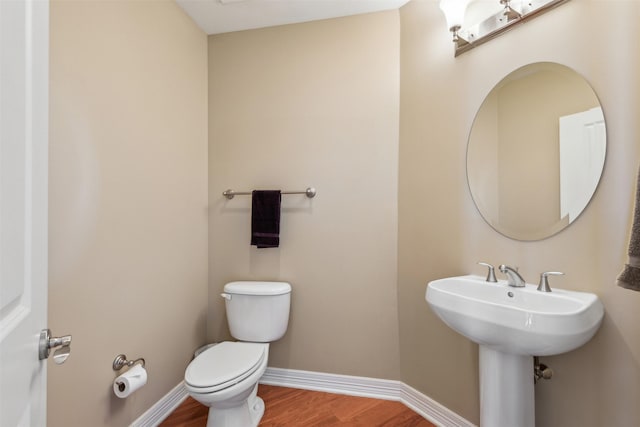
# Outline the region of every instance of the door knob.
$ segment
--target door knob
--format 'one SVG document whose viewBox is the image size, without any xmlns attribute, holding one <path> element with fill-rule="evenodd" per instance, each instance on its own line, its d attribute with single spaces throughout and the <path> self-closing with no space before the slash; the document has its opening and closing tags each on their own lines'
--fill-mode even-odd
<svg viewBox="0 0 640 427">
<path fill-rule="evenodd" d="M 50 329 L 43 329 L 40 334 L 39 347 L 39 360 L 48 359 L 51 348 L 58 348 L 54 353 L 53 359 L 56 364 L 61 364 L 65 362 L 69 356 L 71 351 L 70 347 L 72 339 L 72 335 L 67 335 L 60 337 L 52 337 Z"/>
</svg>

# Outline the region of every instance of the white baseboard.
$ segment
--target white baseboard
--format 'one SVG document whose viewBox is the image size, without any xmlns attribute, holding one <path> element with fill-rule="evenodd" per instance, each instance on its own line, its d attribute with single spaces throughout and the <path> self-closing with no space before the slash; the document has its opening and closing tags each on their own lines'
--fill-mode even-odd
<svg viewBox="0 0 640 427">
<path fill-rule="evenodd" d="M 400 400 L 400 395 L 399 391 L 402 383 L 398 381 L 334 374 L 288 369 L 276 368 L 268 367 L 265 373 L 260 380 L 261 384 L 295 388 L 356 396 L 366 397 L 389 400 Z"/>
<path fill-rule="evenodd" d="M 137 419 L 131 423 L 130 427 L 156 427 L 174 411 L 188 396 L 183 380 L 177 385 Z"/>
<path fill-rule="evenodd" d="M 402 382 L 400 393 L 401 396 L 400 401 L 407 406 L 437 426 L 446 427 L 475 427 L 475 425 L 461 416 L 415 389 Z"/>
<path fill-rule="evenodd" d="M 472 423 L 420 392 L 400 381 L 334 374 L 268 367 L 260 382 L 262 384 L 295 388 L 355 396 L 398 401 L 404 404 L 437 426 L 442 427 L 476 427 Z M 187 398 L 188 394 L 184 386 L 184 381 L 180 383 L 129 426 L 131 427 L 155 427 L 165 419 Z"/>
<path fill-rule="evenodd" d="M 259 383 L 270 385 L 296 388 L 356 396 L 398 401 L 404 404 L 434 424 L 441 427 L 474 427 L 474 424 L 425 395 L 404 383 L 399 381 L 314 372 L 268 367 Z"/>
</svg>

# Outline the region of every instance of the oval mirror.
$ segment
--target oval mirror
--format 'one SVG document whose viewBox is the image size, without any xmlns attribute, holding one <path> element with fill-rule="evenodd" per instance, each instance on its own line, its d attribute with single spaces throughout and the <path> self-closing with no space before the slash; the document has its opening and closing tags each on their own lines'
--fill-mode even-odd
<svg viewBox="0 0 640 427">
<path fill-rule="evenodd" d="M 467 178 L 472 197 L 483 218 L 497 231 L 510 238 L 529 241 L 543 239 L 555 234 L 571 224 L 587 206 L 596 189 L 603 170 L 606 151 L 606 130 L 603 112 L 598 99 L 588 82 L 580 75 L 568 67 L 553 63 L 535 63 L 519 68 L 500 81 L 487 96 L 475 117 L 469 137 L 467 155 Z"/>
</svg>

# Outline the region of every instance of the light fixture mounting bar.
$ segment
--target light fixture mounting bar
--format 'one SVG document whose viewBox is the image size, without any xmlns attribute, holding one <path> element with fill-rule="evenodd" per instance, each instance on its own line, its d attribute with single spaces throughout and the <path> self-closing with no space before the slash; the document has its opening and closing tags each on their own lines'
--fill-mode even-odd
<svg viewBox="0 0 640 427">
<path fill-rule="evenodd" d="M 455 57 L 491 40 L 520 24 L 521 24 L 541 15 L 558 6 L 570 0 L 525 0 L 521 2 L 511 1 L 510 7 L 520 15 L 514 19 L 509 20 L 504 14 L 504 10 L 494 14 L 488 18 L 481 22 L 468 28 L 463 28 L 458 31 L 458 39 L 455 45 Z"/>
</svg>

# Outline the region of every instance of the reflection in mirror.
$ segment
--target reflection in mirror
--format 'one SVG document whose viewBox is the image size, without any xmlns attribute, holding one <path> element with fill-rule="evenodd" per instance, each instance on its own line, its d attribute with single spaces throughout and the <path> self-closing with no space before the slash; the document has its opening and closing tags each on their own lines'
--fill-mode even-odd
<svg viewBox="0 0 640 427">
<path fill-rule="evenodd" d="M 494 229 L 508 237 L 519 240 L 540 240 L 559 232 L 576 219 L 585 208 L 596 190 L 604 165 L 606 149 L 606 131 L 604 117 L 598 98 L 586 80 L 570 68 L 555 63 L 538 63 L 525 66 L 513 72 L 499 82 L 487 96 L 476 115 L 469 137 L 467 157 L 468 182 L 473 199 L 482 216 Z"/>
</svg>

